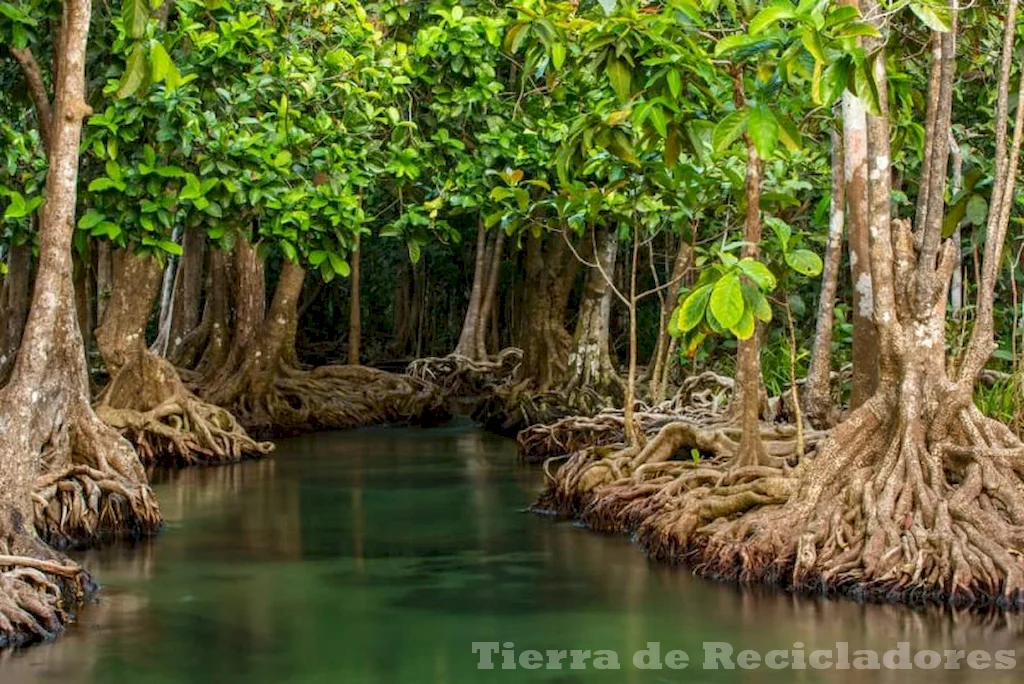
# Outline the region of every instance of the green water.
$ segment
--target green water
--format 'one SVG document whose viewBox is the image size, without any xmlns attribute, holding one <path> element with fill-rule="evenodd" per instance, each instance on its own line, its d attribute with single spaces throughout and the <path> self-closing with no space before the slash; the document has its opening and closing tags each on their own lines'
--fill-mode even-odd
<svg viewBox="0 0 1024 684">
<path fill-rule="evenodd" d="M 957 619 L 890 608 L 801 599 L 770 593 L 745 593 L 690 577 L 685 571 L 651 565 L 625 539 L 600 535 L 521 512 L 541 486 L 538 470 L 516 465 L 514 443 L 464 426 L 427 430 L 385 428 L 281 441 L 275 459 L 223 468 L 185 470 L 155 478 L 167 525 L 165 534 L 141 547 L 92 551 L 84 558 L 105 586 L 102 596 L 58 642 L 1 658 L 0 680 L 3 684 L 394 683 L 551 682 L 1020 682 L 1021 671 L 986 671 L 726 670 L 702 670 L 704 642 L 727 641 L 739 650 L 791 649 L 800 641 L 808 651 L 848 642 L 849 648 L 885 651 L 906 640 L 916 649 L 1019 649 L 1024 664 L 1024 632 L 1019 621 Z M 559 670 L 478 670 L 472 642 L 513 642 L 516 649 L 606 649 L 617 653 L 620 670 L 571 670 L 568 658 Z M 632 657 L 650 641 L 689 653 L 689 669 L 649 671 L 634 668 Z"/>
</svg>

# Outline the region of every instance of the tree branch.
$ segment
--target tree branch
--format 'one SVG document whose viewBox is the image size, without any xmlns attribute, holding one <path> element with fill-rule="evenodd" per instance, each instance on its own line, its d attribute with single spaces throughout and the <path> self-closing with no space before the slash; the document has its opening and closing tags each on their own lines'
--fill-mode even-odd
<svg viewBox="0 0 1024 684">
<path fill-rule="evenodd" d="M 21 67 L 27 83 L 30 95 L 35 107 L 41 136 L 44 146 L 48 151 L 52 122 L 52 109 L 50 100 L 44 83 L 42 71 L 30 48 L 19 49 L 11 47 L 10 52 Z"/>
</svg>

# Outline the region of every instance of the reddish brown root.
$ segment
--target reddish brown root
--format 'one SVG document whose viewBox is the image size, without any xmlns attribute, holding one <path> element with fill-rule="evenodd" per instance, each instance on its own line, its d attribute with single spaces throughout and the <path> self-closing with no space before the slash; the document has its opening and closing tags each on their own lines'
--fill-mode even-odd
<svg viewBox="0 0 1024 684">
<path fill-rule="evenodd" d="M 953 426 L 927 431 L 902 422 L 884 400 L 875 397 L 823 441 L 814 457 L 798 460 L 784 456 L 766 465 L 740 468 L 719 458 L 690 463 L 646 457 L 655 439 L 642 451 L 594 448 L 574 453 L 558 471 L 538 507 L 579 519 L 597 529 L 630 533 L 649 554 L 664 561 L 686 563 L 701 575 L 725 581 L 769 583 L 795 591 L 847 595 L 866 600 L 1023 608 L 1024 600 L 1024 445 L 1004 426 L 985 418 L 973 407 L 962 409 Z M 695 442 L 693 430 L 675 429 Z"/>
<path fill-rule="evenodd" d="M 52 554 L 36 541 L 28 543 L 28 547 L 37 548 L 46 559 L 27 555 L 23 556 L 7 554 L 7 543 L 0 543 L 0 649 L 14 648 L 51 639 L 60 633 L 70 618 L 70 612 L 83 602 L 87 593 L 93 590 L 92 582 L 81 566 L 67 560 L 49 558 Z"/>
</svg>

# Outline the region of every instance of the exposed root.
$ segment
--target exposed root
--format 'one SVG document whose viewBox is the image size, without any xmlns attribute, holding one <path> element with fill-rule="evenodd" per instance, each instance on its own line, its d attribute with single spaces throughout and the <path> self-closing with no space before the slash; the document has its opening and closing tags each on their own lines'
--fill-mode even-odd
<svg viewBox="0 0 1024 684">
<path fill-rule="evenodd" d="M 489 396 L 498 388 L 509 384 L 517 375 L 522 365 L 523 353 L 521 349 L 510 347 L 503 350 L 493 358 L 476 361 L 458 354 L 453 354 L 443 357 L 431 357 L 418 359 L 409 364 L 405 371 L 407 375 L 433 384 L 441 388 L 450 396 L 465 398 L 480 398 Z"/>
<path fill-rule="evenodd" d="M 56 441 L 51 441 L 43 455 L 44 470 L 37 478 L 33 499 L 36 531 L 42 539 L 55 548 L 86 546 L 114 539 L 134 539 L 155 534 L 162 524 L 159 508 L 138 458 L 130 445 L 89 411 L 78 417 L 69 430 L 61 431 Z"/>
<path fill-rule="evenodd" d="M 230 412 L 200 399 L 185 387 L 175 368 L 166 361 L 143 349 L 137 357 L 119 371 L 100 397 L 95 408 L 98 417 L 117 430 L 134 445 L 143 464 L 171 466 L 212 465 L 236 462 L 248 457 L 259 457 L 270 452 L 274 446 L 268 442 L 259 442 L 250 437 Z"/>
<path fill-rule="evenodd" d="M 307 371 L 288 367 L 278 371 L 266 393 L 242 392 L 230 408 L 248 429 L 258 434 L 291 434 L 328 429 L 346 429 L 386 423 L 412 423 L 422 425 L 433 425 L 451 418 L 438 389 L 428 382 L 411 377 L 360 366 L 326 366 Z"/>
<path fill-rule="evenodd" d="M 819 443 L 815 457 L 804 458 L 779 442 L 768 441 L 769 462 L 755 467 L 737 467 L 722 448 L 728 433 L 674 424 L 666 426 L 643 450 L 598 447 L 576 452 L 562 466 L 537 507 L 547 512 L 574 517 L 597 529 L 629 533 L 652 557 L 671 562 L 685 562 L 701 575 L 726 581 L 767 583 L 802 592 L 851 595 L 857 599 L 979 607 L 1023 608 L 1024 594 L 1024 446 L 1005 426 L 986 418 L 973 406 L 952 410 L 950 422 L 936 421 L 930 430 L 906 420 L 888 399 L 876 396 L 822 441 L 820 433 L 808 434 L 808 446 Z M 713 454 L 707 459 L 673 460 L 671 454 L 688 445 Z"/>
<path fill-rule="evenodd" d="M 591 447 L 620 444 L 625 441 L 624 419 L 622 410 L 608 410 L 591 417 L 573 416 L 548 424 L 537 424 L 522 431 L 517 435 L 522 459 L 531 463 L 539 463 L 550 457 L 568 454 Z M 691 449 L 697 449 L 699 458 L 734 456 L 741 436 L 739 429 L 723 421 L 725 416 L 713 413 L 715 420 L 698 422 L 673 413 L 655 413 L 650 409 L 633 415 L 647 444 L 671 445 L 671 453 L 663 459 L 684 448 L 689 451 L 683 457 L 688 458 L 694 455 Z M 797 432 L 794 426 L 784 425 L 762 425 L 761 434 L 769 459 L 792 454 L 797 448 Z M 809 446 L 815 445 L 826 436 L 826 432 L 814 431 L 805 436 Z"/>
<path fill-rule="evenodd" d="M 7 543 L 0 543 L 0 649 L 15 647 L 51 640 L 60 633 L 70 618 L 70 612 L 80 605 L 94 588 L 88 575 L 78 564 L 63 559 L 49 558 L 53 554 L 36 541 L 23 545 L 39 552 L 40 557 L 25 555 L 13 555 L 7 552 Z"/>
</svg>

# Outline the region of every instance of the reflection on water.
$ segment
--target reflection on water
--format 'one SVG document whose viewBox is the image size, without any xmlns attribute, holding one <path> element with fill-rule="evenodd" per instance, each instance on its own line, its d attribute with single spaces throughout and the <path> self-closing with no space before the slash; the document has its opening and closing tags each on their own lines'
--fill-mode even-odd
<svg viewBox="0 0 1024 684">
<path fill-rule="evenodd" d="M 102 597 L 58 643 L 0 657 L 0 682 L 26 684 L 189 683 L 220 682 L 275 683 L 654 682 L 1018 682 L 1021 671 L 972 671 L 702 670 L 703 642 L 720 641 L 762 653 L 803 643 L 807 652 L 849 641 L 849 648 L 886 651 L 907 640 L 913 649 L 1019 649 L 1024 662 L 1024 628 L 1019 618 L 984 620 L 841 602 L 812 601 L 768 592 L 741 592 L 693 578 L 683 571 L 649 564 L 627 541 L 521 513 L 540 487 L 539 471 L 515 465 L 514 443 L 458 426 L 431 431 L 386 428 L 310 436 L 280 443 L 275 459 L 235 466 L 164 473 L 154 478 L 168 526 L 162 537 L 135 548 L 114 548 L 90 552 L 84 558 L 106 587 Z M 513 642 L 516 649 L 611 649 L 620 656 L 620 671 L 538 670 L 478 671 L 473 641 Z M 632 655 L 652 641 L 690 653 L 688 670 L 641 671 L 631 666 Z"/>
</svg>

